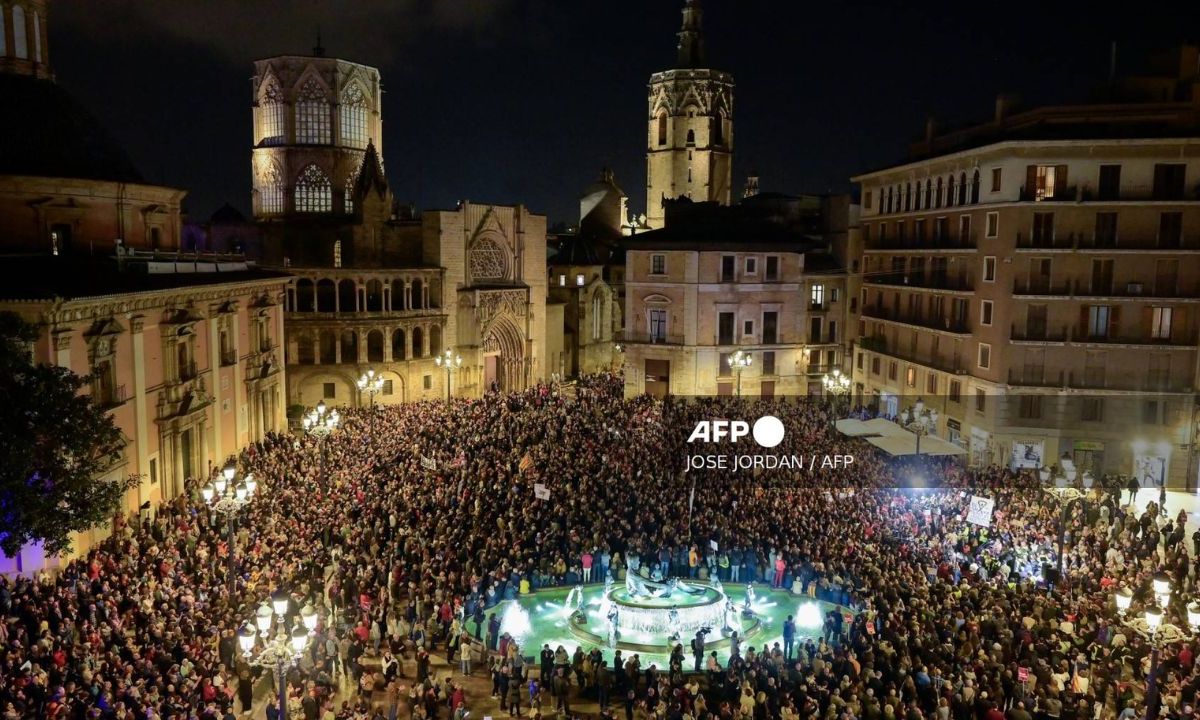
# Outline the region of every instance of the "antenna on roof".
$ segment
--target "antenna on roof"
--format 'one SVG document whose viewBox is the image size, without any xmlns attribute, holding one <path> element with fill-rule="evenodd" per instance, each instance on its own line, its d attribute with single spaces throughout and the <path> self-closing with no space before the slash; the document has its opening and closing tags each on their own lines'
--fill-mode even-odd
<svg viewBox="0 0 1200 720">
<path fill-rule="evenodd" d="M 320 26 L 318 26 L 317 31 L 316 44 L 313 48 L 313 55 L 317 57 L 322 57 L 325 53 L 325 49 L 322 45 L 322 42 Z"/>
</svg>

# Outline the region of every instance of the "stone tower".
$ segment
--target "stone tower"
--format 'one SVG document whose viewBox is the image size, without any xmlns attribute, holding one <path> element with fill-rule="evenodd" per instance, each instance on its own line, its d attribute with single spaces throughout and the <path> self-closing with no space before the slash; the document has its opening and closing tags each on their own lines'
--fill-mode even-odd
<svg viewBox="0 0 1200 720">
<path fill-rule="evenodd" d="M 311 56 L 282 56 L 256 61 L 253 82 L 254 145 L 252 152 L 253 215 L 256 220 L 315 215 L 354 215 L 353 191 L 369 144 L 382 154 L 380 73 L 374 68 L 326 56 L 319 46 Z"/>
<path fill-rule="evenodd" d="M 53 78 L 50 69 L 47 24 L 47 0 L 17 0 L 11 3 L 0 3 L 0 73 L 32 76 L 42 79 Z"/>
<path fill-rule="evenodd" d="M 697 202 L 715 201 L 727 206 L 731 200 L 733 129 L 733 79 L 731 74 L 708 68 L 704 44 L 700 0 L 686 0 L 674 68 L 653 74 L 649 80 L 647 154 L 647 223 L 652 229 L 664 226 L 663 200 L 687 197 Z"/>
</svg>

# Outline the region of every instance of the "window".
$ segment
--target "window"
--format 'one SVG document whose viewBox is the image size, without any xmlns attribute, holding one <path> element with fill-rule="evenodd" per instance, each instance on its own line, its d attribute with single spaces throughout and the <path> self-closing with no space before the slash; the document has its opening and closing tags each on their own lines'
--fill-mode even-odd
<svg viewBox="0 0 1200 720">
<path fill-rule="evenodd" d="M 1034 244 L 1043 246 L 1052 244 L 1054 236 L 1054 213 L 1034 213 L 1031 238 Z"/>
<path fill-rule="evenodd" d="M 1160 214 L 1160 224 L 1158 238 L 1158 246 L 1161 248 L 1176 248 L 1180 247 L 1182 238 L 1182 212 L 1164 212 Z"/>
<path fill-rule="evenodd" d="M 897 380 L 898 374 L 898 362 L 893 360 L 889 362 L 888 375 L 888 379 L 892 381 Z"/>
<path fill-rule="evenodd" d="M 775 360 L 776 353 L 773 351 L 766 351 L 762 353 L 763 360 L 762 365 L 762 374 L 767 375 L 776 375 Z"/>
<path fill-rule="evenodd" d="M 734 342 L 734 313 L 730 312 L 721 312 L 718 316 L 718 345 L 732 345 Z"/>
<path fill-rule="evenodd" d="M 1155 400 L 1148 400 L 1143 404 L 1142 420 L 1143 424 L 1148 424 L 1153 425 L 1159 423 L 1159 403 Z"/>
<path fill-rule="evenodd" d="M 814 309 L 822 309 L 824 302 L 824 288 L 822 284 L 815 284 L 811 286 L 810 293 L 810 297 L 811 307 Z"/>
<path fill-rule="evenodd" d="M 1088 338 L 1103 339 L 1109 336 L 1112 308 L 1106 305 L 1094 305 L 1087 308 L 1088 326 Z"/>
<path fill-rule="evenodd" d="M 1114 261 L 1111 259 L 1093 259 L 1092 263 L 1091 282 L 1091 290 L 1094 295 L 1111 295 L 1113 286 L 1113 271 Z"/>
<path fill-rule="evenodd" d="M 1171 337 L 1171 327 L 1173 311 L 1172 307 L 1162 307 L 1156 306 L 1152 308 L 1151 329 L 1151 338 L 1158 340 L 1169 340 Z"/>
<path fill-rule="evenodd" d="M 389 396 L 393 394 L 394 390 L 393 380 L 389 379 L 385 379 L 383 385 L 381 393 L 386 396 Z"/>
<path fill-rule="evenodd" d="M 1023 199 L 1038 201 L 1060 199 L 1065 195 L 1067 179 L 1067 165 L 1028 165 L 1027 170 L 1027 182 Z"/>
<path fill-rule="evenodd" d="M 665 274 L 665 255 L 659 254 L 655 254 L 651 256 L 651 274 L 660 275 Z"/>
<path fill-rule="evenodd" d="M 753 275 L 757 273 L 757 267 L 756 258 L 745 258 L 745 274 L 749 275 Z"/>
<path fill-rule="evenodd" d="M 1098 194 L 1098 199 L 1103 201 L 1108 200 L 1117 200 L 1120 196 L 1120 187 L 1121 165 L 1109 164 L 1111 165 L 1101 165 L 1099 171 Z"/>
<path fill-rule="evenodd" d="M 328 382 L 323 384 L 323 399 L 336 399 L 336 383 Z"/>
<path fill-rule="evenodd" d="M 978 352 L 977 363 L 979 368 L 984 369 L 990 369 L 991 349 L 989 344 L 980 343 L 978 347 Z"/>
<path fill-rule="evenodd" d="M 1036 419 L 1041 418 L 1041 396 L 1037 395 L 1021 395 L 1019 403 L 1019 417 L 1023 419 Z"/>
<path fill-rule="evenodd" d="M 859 371 L 863 370 L 864 366 L 864 353 L 860 351 L 856 356 L 856 367 Z"/>
<path fill-rule="evenodd" d="M 334 241 L 333 250 L 333 268 L 341 268 L 343 265 L 342 246 L 342 242 L 340 239 Z"/>
<path fill-rule="evenodd" d="M 950 401 L 957 403 L 961 401 L 961 381 L 952 379 L 949 383 L 949 389 L 948 393 Z"/>
<path fill-rule="evenodd" d="M 690 146 L 695 146 L 695 133 L 693 129 L 688 129 L 686 137 L 686 144 Z"/>
<path fill-rule="evenodd" d="M 938 384 L 938 376 L 932 371 L 926 373 L 926 385 L 925 392 L 931 395 L 936 395 Z"/>
<path fill-rule="evenodd" d="M 906 370 L 906 375 L 905 380 L 906 386 L 911 388 L 916 387 L 917 379 L 917 372 L 916 368 L 912 366 L 908 366 Z"/>
<path fill-rule="evenodd" d="M 1081 420 L 1086 421 L 1099 422 L 1103 421 L 1104 409 L 1103 399 L 1096 397 L 1084 397 L 1082 402 L 1081 415 Z"/>
<path fill-rule="evenodd" d="M 879 356 L 873 356 L 871 362 L 871 371 L 873 375 L 879 375 L 881 371 L 881 360 Z"/>
<path fill-rule="evenodd" d="M 718 377 L 728 377 L 732 375 L 732 370 L 730 366 L 729 360 L 732 354 L 730 353 L 718 353 Z"/>
<path fill-rule="evenodd" d="M 657 144 L 661 147 L 667 145 L 667 116 L 665 112 L 659 115 L 657 121 Z"/>
<path fill-rule="evenodd" d="M 984 412 L 986 407 L 986 392 L 981 388 L 976 388 L 975 397 L 975 408 L 977 412 Z"/>
<path fill-rule="evenodd" d="M 340 107 L 340 130 L 343 144 L 357 148 L 365 148 L 368 144 L 367 121 L 367 102 L 361 87 L 356 83 L 352 83 L 343 90 Z"/>
<path fill-rule="evenodd" d="M 432 375 L 427 374 L 423 376 L 423 389 L 428 390 L 432 389 Z"/>
<path fill-rule="evenodd" d="M 774 281 L 778 279 L 779 271 L 779 258 L 776 256 L 769 256 L 766 258 L 765 275 L 765 279 L 768 281 Z"/>
<path fill-rule="evenodd" d="M 1096 218 L 1094 237 L 1094 242 L 1097 247 L 1112 247 L 1116 245 L 1117 237 L 1117 213 L 1113 212 L 1098 212 Z"/>
<path fill-rule="evenodd" d="M 812 343 L 817 344 L 822 342 L 822 317 L 814 317 L 810 319 L 810 331 L 809 342 Z"/>
<path fill-rule="evenodd" d="M 650 309 L 648 316 L 648 326 L 650 342 L 664 342 L 666 338 L 667 322 L 667 313 L 665 309 Z"/>
<path fill-rule="evenodd" d="M 558 283 L 560 287 L 565 287 L 566 283 L 566 278 L 565 274 L 560 274 L 558 277 Z"/>
<path fill-rule="evenodd" d="M 753 336 L 754 332 L 754 324 L 753 320 L 745 320 L 743 324 L 743 336 Z"/>
<path fill-rule="evenodd" d="M 286 106 L 281 88 L 273 78 L 268 80 L 262 92 L 259 102 L 260 126 L 260 133 L 259 144 L 268 146 L 286 144 Z"/>
<path fill-rule="evenodd" d="M 1025 337 L 1029 339 L 1044 339 L 1046 334 L 1048 311 L 1048 306 L 1044 304 L 1028 305 L 1026 317 L 1026 333 Z"/>
<path fill-rule="evenodd" d="M 998 221 L 999 217 L 997 212 L 988 212 L 985 217 L 985 237 L 990 238 L 996 238 L 998 235 Z"/>
<path fill-rule="evenodd" d="M 581 287 L 585 285 L 585 274 L 577 274 L 575 279 L 576 281 L 576 286 Z"/>
<path fill-rule="evenodd" d="M 598 291 L 593 294 L 592 303 L 592 340 L 600 340 L 602 336 L 604 311 L 602 294 Z"/>
<path fill-rule="evenodd" d="M 310 77 L 299 91 L 295 107 L 296 129 L 296 142 L 300 144 L 331 144 L 331 135 L 329 104 L 326 98 L 324 87 L 314 78 Z"/>
<path fill-rule="evenodd" d="M 358 175 L 358 171 L 352 171 L 345 180 L 343 196 L 344 202 L 344 212 L 351 215 L 354 211 L 354 191 Z"/>
<path fill-rule="evenodd" d="M 996 257 L 992 256 L 984 257 L 983 264 L 983 269 L 982 278 L 983 282 L 994 282 L 996 278 Z"/>
<path fill-rule="evenodd" d="M 332 197 L 330 181 L 323 171 L 315 164 L 310 164 L 298 176 L 295 188 L 295 211 L 300 212 L 330 212 L 332 208 Z"/>
<path fill-rule="evenodd" d="M 284 212 L 284 189 L 282 179 L 278 169 L 274 164 L 269 164 L 263 172 L 260 193 L 260 210 L 266 214 L 277 214 Z"/>
<path fill-rule="evenodd" d="M 28 59 L 28 49 L 26 33 L 25 12 L 23 6 L 19 5 L 13 5 L 12 10 L 14 53 L 17 58 L 22 59 Z"/>
<path fill-rule="evenodd" d="M 1185 190 L 1186 165 L 1181 163 L 1158 163 L 1154 165 L 1153 199 L 1158 200 L 1179 200 L 1184 198 Z"/>
<path fill-rule="evenodd" d="M 722 256 L 721 263 L 721 282 L 734 282 L 735 260 L 734 256 Z"/>
<path fill-rule="evenodd" d="M 992 325 L 993 309 L 993 302 L 988 300 L 983 300 L 981 303 L 981 325 L 988 326 Z"/>
<path fill-rule="evenodd" d="M 863 207 L 868 210 L 872 208 L 873 198 L 873 194 L 871 190 L 865 190 L 863 198 Z"/>
<path fill-rule="evenodd" d="M 959 217 L 959 242 L 965 245 L 972 240 L 971 227 L 971 215 L 964 215 Z"/>
<path fill-rule="evenodd" d="M 991 168 L 991 192 L 998 192 L 1001 190 L 1002 176 L 1002 167 Z"/>
<path fill-rule="evenodd" d="M 774 311 L 767 311 L 763 313 L 763 331 L 762 344 L 774 344 L 778 342 L 778 333 L 777 329 L 778 319 L 778 312 Z"/>
</svg>

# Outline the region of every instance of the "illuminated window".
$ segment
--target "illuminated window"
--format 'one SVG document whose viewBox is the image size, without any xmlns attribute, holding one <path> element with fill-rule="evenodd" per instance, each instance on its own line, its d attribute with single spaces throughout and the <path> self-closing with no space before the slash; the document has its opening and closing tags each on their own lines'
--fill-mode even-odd
<svg viewBox="0 0 1200 720">
<path fill-rule="evenodd" d="M 1109 336 L 1112 317 L 1112 310 L 1111 306 L 1099 305 L 1088 307 L 1088 337 L 1095 339 L 1103 339 Z"/>
<path fill-rule="evenodd" d="M 1048 165 L 1029 165 L 1027 169 L 1027 185 L 1025 192 L 1027 199 L 1038 201 L 1060 198 L 1066 189 L 1067 175 L 1067 165 L 1052 166 Z"/>
<path fill-rule="evenodd" d="M 286 106 L 282 91 L 277 82 L 272 79 L 266 84 L 259 102 L 260 126 L 260 133 L 259 144 L 269 146 L 286 144 Z"/>
<path fill-rule="evenodd" d="M 908 366 L 906 370 L 906 374 L 905 381 L 908 388 L 916 387 L 917 379 L 917 372 L 916 368 L 912 366 Z"/>
<path fill-rule="evenodd" d="M 331 183 L 323 171 L 316 164 L 310 164 L 299 174 L 295 187 L 295 211 L 300 212 L 330 212 L 332 208 L 332 200 Z"/>
<path fill-rule="evenodd" d="M 353 170 L 347 177 L 344 186 L 344 203 L 345 213 L 350 214 L 354 212 L 354 193 L 357 180 L 359 174 L 359 170 Z"/>
<path fill-rule="evenodd" d="M 28 59 L 28 48 L 26 34 L 24 7 L 16 4 L 13 8 L 13 39 L 15 56 L 20 59 Z"/>
<path fill-rule="evenodd" d="M 824 286 L 821 284 L 815 284 L 811 286 L 810 295 L 811 305 L 815 308 L 820 308 L 824 302 Z"/>
<path fill-rule="evenodd" d="M 343 263 L 342 250 L 342 242 L 340 239 L 334 241 L 333 252 L 333 266 L 336 268 L 341 268 Z"/>
<path fill-rule="evenodd" d="M 367 129 L 367 102 L 361 88 L 358 84 L 351 84 L 342 93 L 340 112 L 340 128 L 343 144 L 358 148 L 365 148 L 368 142 Z"/>
<path fill-rule="evenodd" d="M 584 274 L 576 274 L 576 285 L 581 287 L 585 285 L 585 278 Z"/>
<path fill-rule="evenodd" d="M 331 144 L 330 111 L 323 86 L 314 78 L 310 78 L 300 90 L 295 108 L 296 126 L 296 142 L 302 144 Z"/>
</svg>

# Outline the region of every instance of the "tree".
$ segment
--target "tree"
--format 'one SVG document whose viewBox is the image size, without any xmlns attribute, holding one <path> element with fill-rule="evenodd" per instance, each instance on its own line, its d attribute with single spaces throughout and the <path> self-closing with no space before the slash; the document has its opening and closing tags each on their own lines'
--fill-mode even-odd
<svg viewBox="0 0 1200 720">
<path fill-rule="evenodd" d="M 110 416 L 79 391 L 90 381 L 62 367 L 33 364 L 29 347 L 38 337 L 39 329 L 11 313 L 0 313 L 0 551 L 11 557 L 27 544 L 39 542 L 49 556 L 70 550 L 72 533 L 85 531 L 109 521 L 119 509 L 126 491 L 137 479 L 106 480 L 101 478 L 121 457 L 125 439 Z"/>
</svg>

